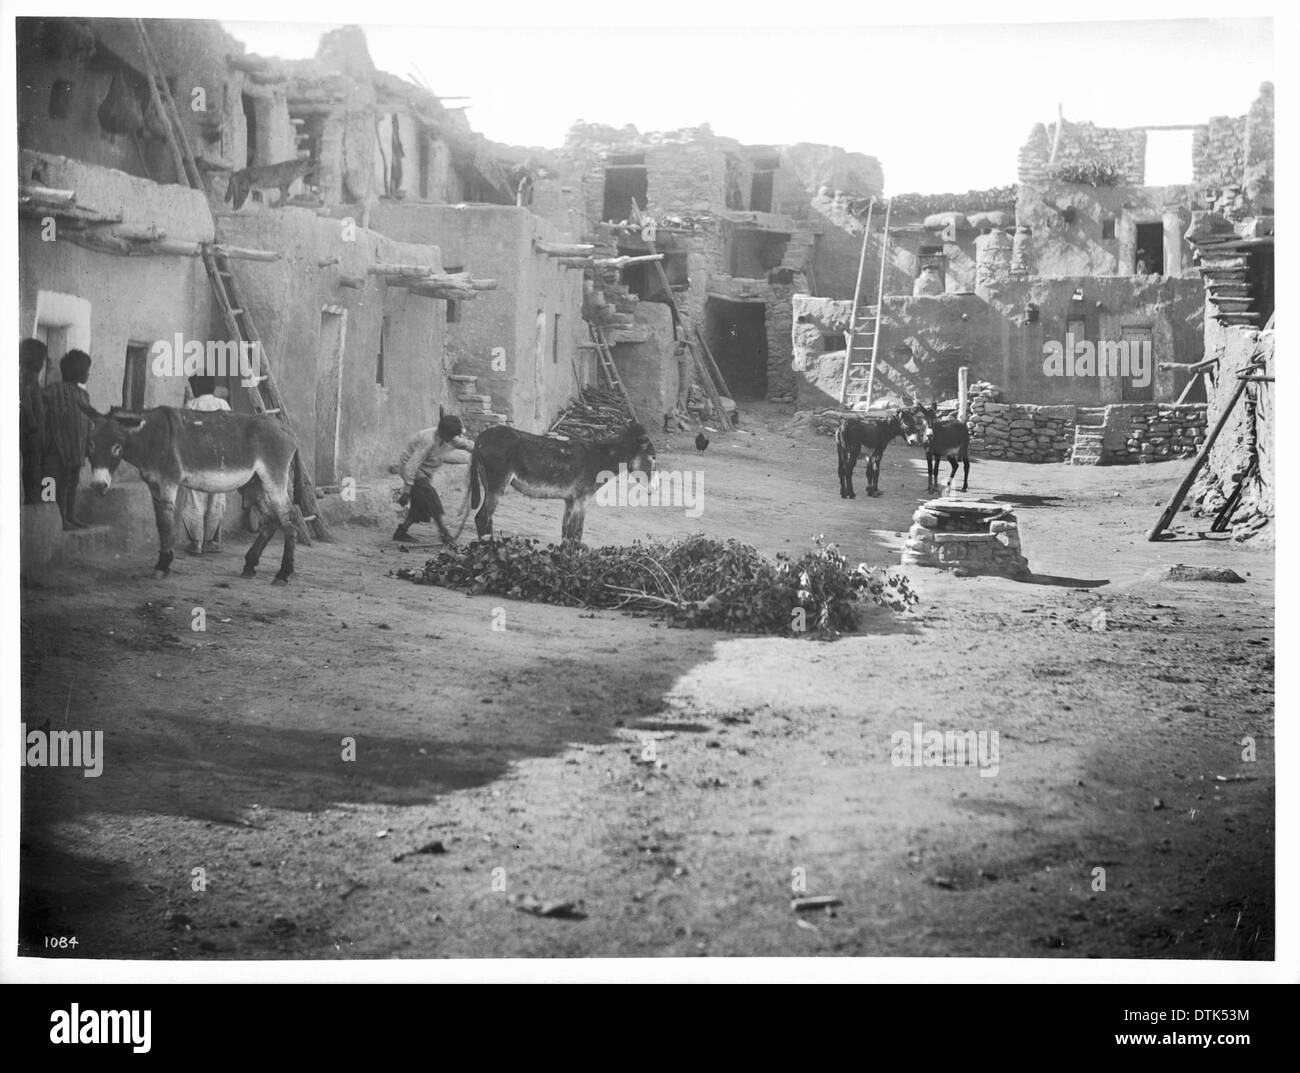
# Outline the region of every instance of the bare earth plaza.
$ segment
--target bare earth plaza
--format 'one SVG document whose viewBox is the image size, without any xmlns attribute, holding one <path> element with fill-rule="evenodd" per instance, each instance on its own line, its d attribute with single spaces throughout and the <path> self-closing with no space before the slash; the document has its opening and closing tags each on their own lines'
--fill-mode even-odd
<svg viewBox="0 0 1300 1073">
<path fill-rule="evenodd" d="M 17 81 L 19 407 L 9 517 L 18 556 L 19 726 L 18 956 L 158 963 L 399 959 L 827 957 L 1162 962 L 1272 962 L 1277 955 L 1275 748 L 1275 103 L 1270 20 L 1222 20 L 1266 43 L 1213 115 L 1171 98 L 1122 120 L 1044 87 L 1018 144 L 987 138 L 994 183 L 961 192 L 901 187 L 902 154 L 873 141 L 877 110 L 912 108 L 918 132 L 953 122 L 934 102 L 809 100 L 809 112 L 843 107 L 842 137 L 729 134 L 702 92 L 696 125 L 653 131 L 638 114 L 607 115 L 598 91 L 550 146 L 499 142 L 431 50 L 415 72 L 383 70 L 378 29 L 331 23 L 298 26 L 296 55 L 258 52 L 232 21 L 20 15 L 13 24 Z M 1006 62 L 1039 31 L 1006 26 Z M 1200 29 L 1168 23 L 1169 56 Z M 630 77 L 635 57 L 607 46 L 604 59 Z M 1174 183 L 1155 151 L 1177 138 Z"/>
</svg>

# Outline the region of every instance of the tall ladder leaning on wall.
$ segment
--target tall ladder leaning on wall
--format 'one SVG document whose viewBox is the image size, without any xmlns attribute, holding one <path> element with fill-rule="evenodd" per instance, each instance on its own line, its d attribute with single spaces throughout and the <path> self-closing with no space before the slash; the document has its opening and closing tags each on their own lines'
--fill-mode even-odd
<svg viewBox="0 0 1300 1073">
<path fill-rule="evenodd" d="M 668 303 L 673 311 L 676 324 L 683 325 L 690 323 L 692 330 L 683 341 L 692 358 L 701 384 L 718 418 L 719 433 L 724 435 L 731 432 L 731 416 L 721 401 L 724 395 L 730 400 L 734 401 L 712 354 L 698 326 L 684 316 L 678 304 L 666 272 L 659 259 L 651 263 L 661 287 L 668 298 Z M 636 198 L 632 198 L 630 222 L 640 226 L 645 220 Z M 645 239 L 646 246 L 651 254 L 658 254 L 655 242 L 651 239 Z"/>
<path fill-rule="evenodd" d="M 881 244 L 876 304 L 872 306 L 861 306 L 863 280 L 871 231 L 871 223 L 876 201 L 874 196 L 869 204 L 867 220 L 864 228 L 862 245 L 849 328 L 845 333 L 846 355 L 840 400 L 848 409 L 866 411 L 870 406 L 873 390 L 880 330 L 880 310 L 886 273 L 889 238 L 889 223 L 892 201 L 887 202 Z"/>
<path fill-rule="evenodd" d="M 603 328 L 596 324 L 588 322 L 589 334 L 598 359 L 598 365 L 608 385 L 619 392 L 633 421 L 639 421 L 631 398 L 618 372 L 613 356 L 611 346 Z"/>
<path fill-rule="evenodd" d="M 260 357 L 260 366 L 255 376 L 241 380 L 254 413 L 274 415 L 293 436 L 293 427 L 274 378 L 272 363 L 239 291 L 229 259 L 218 243 L 202 243 L 202 256 L 213 293 L 221 309 L 226 326 L 236 342 L 252 344 Z M 193 188 L 207 195 L 168 83 L 163 75 L 143 20 L 134 20 L 145 62 L 145 70 L 153 106 L 165 120 L 169 144 L 178 175 Z M 330 539 L 327 523 L 316 508 L 317 496 L 310 472 L 300 450 L 296 454 L 297 477 L 309 510 L 303 510 L 304 526 L 300 526 L 300 535 L 310 544 L 310 533 L 323 540 Z"/>
</svg>

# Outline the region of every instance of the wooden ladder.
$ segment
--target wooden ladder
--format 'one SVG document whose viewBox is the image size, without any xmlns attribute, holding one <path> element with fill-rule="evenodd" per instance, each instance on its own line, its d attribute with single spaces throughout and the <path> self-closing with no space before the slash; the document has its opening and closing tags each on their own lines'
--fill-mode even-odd
<svg viewBox="0 0 1300 1073">
<path fill-rule="evenodd" d="M 887 202 L 881 245 L 876 305 L 861 305 L 863 279 L 875 202 L 874 197 L 869 206 L 864 232 L 849 329 L 845 334 L 846 355 L 840 402 L 852 410 L 869 410 L 873 393 L 880 332 L 880 311 L 887 267 L 888 231 L 892 202 Z"/>
<path fill-rule="evenodd" d="M 273 416 L 293 435 L 292 424 L 274 378 L 271 361 L 236 283 L 229 257 L 215 244 L 204 243 L 201 247 L 203 261 L 214 296 L 222 312 L 223 319 L 242 355 L 250 349 L 259 357 L 252 375 L 240 378 L 253 412 Z M 170 89 L 163 75 L 143 20 L 134 19 L 145 63 L 145 72 L 153 105 L 165 120 L 169 144 L 178 173 L 195 190 L 207 194 Z M 305 522 L 316 537 L 329 540 L 328 526 L 316 508 L 317 494 L 311 475 L 300 449 L 296 454 L 297 475 L 308 509 L 299 504 Z"/>
<path fill-rule="evenodd" d="M 599 367 L 610 387 L 617 390 L 621 395 L 633 422 L 638 420 L 631 398 L 619 375 L 607 337 L 601 326 L 588 322 L 589 333 L 596 351 Z"/>
</svg>

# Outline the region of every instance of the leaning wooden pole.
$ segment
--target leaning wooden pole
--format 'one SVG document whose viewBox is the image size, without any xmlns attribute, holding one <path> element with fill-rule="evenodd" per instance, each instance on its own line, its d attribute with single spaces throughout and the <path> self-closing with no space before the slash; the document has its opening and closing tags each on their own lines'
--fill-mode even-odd
<svg viewBox="0 0 1300 1073">
<path fill-rule="evenodd" d="M 1238 384 L 1229 402 L 1223 410 L 1190 469 L 1158 520 L 1148 534 L 1148 541 L 1158 541 L 1177 512 L 1195 479 L 1206 462 L 1213 446 L 1240 399 L 1244 394 L 1250 381 L 1243 379 Z"/>
</svg>

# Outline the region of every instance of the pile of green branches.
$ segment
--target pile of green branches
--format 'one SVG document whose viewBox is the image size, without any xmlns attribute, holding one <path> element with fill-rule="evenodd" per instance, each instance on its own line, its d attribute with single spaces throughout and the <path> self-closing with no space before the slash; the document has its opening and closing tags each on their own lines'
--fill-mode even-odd
<svg viewBox="0 0 1300 1073">
<path fill-rule="evenodd" d="M 861 605 L 870 603 L 902 613 L 919 600 L 906 576 L 863 564 L 852 567 L 834 546 L 817 537 L 812 549 L 796 560 L 781 555 L 770 561 L 750 546 L 734 540 L 719 541 L 698 534 L 684 539 L 636 542 L 629 546 L 544 545 L 535 539 L 510 538 L 445 547 L 421 568 L 398 568 L 396 576 L 412 582 L 545 603 L 647 612 L 665 615 L 677 625 L 764 634 L 801 635 L 828 639 L 857 630 Z"/>
</svg>

